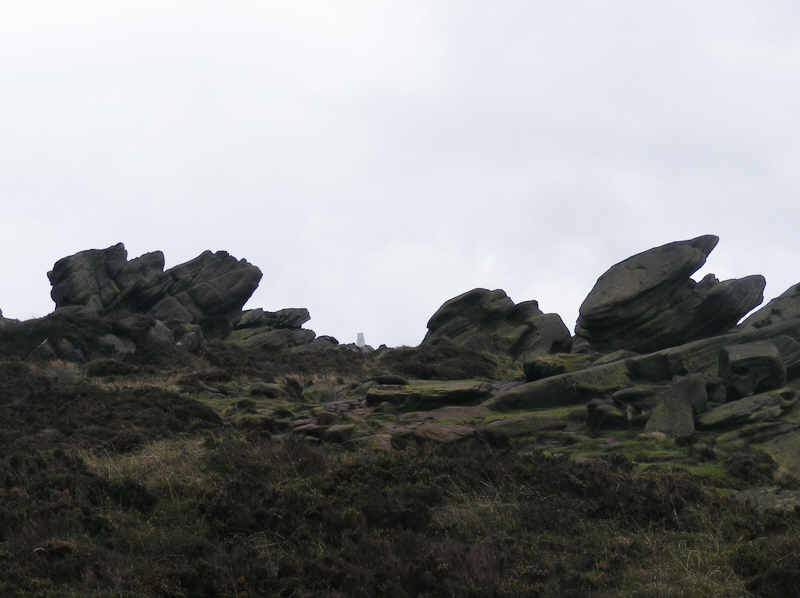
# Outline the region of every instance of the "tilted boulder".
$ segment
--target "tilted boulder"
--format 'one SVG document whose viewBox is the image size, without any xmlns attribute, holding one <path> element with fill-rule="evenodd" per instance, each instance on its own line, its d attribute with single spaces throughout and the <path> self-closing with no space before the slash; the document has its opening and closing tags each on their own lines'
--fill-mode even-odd
<svg viewBox="0 0 800 598">
<path fill-rule="evenodd" d="M 740 325 L 741 329 L 755 328 L 759 328 L 791 319 L 800 318 L 800 283 L 792 286 L 779 296 L 773 299 L 760 309 L 756 311 L 745 319 Z"/>
<path fill-rule="evenodd" d="M 280 329 L 300 329 L 307 322 L 311 319 L 308 309 L 304 308 L 287 308 L 272 312 L 259 308 L 244 311 L 234 325 L 234 329 L 240 329 L 266 327 Z"/>
<path fill-rule="evenodd" d="M 740 318 L 763 300 L 764 277 L 757 275 L 720 282 L 710 273 L 698 283 L 690 278 L 704 263 L 719 240 L 715 235 L 705 235 L 691 240 L 674 242 L 639 253 L 613 266 L 600 277 L 581 306 L 576 326 L 575 349 L 607 351 L 626 349 L 641 352 L 650 352 L 702 338 L 720 334 L 735 326 Z"/>
<path fill-rule="evenodd" d="M 157 318 L 161 302 L 174 298 L 191 318 L 183 321 L 201 324 L 205 328 L 212 326 L 231 326 L 238 318 L 242 308 L 259 284 L 262 274 L 258 268 L 245 260 L 237 260 L 224 251 L 205 251 L 198 257 L 165 271 L 169 281 L 165 288 L 166 297 L 151 309 Z"/>
<path fill-rule="evenodd" d="M 439 339 L 447 339 L 458 346 L 475 352 L 486 351 L 493 353 L 509 355 L 515 359 L 527 356 L 569 351 L 571 338 L 568 330 L 558 314 L 545 314 L 540 310 L 536 301 L 527 301 L 515 304 L 502 289 L 491 290 L 476 288 L 445 302 L 430 319 L 427 325 L 428 331 L 421 345 L 435 344 Z"/>
<path fill-rule="evenodd" d="M 261 270 L 244 260 L 238 260 L 223 251 L 206 251 L 194 259 L 164 271 L 164 255 L 160 251 L 148 253 L 129 261 L 123 243 L 108 248 L 87 250 L 58 260 L 48 275 L 52 287 L 51 294 L 57 309 L 70 306 L 79 306 L 90 311 L 108 314 L 119 312 L 146 313 L 169 324 L 200 324 L 206 332 L 217 333 L 224 336 L 239 318 L 243 306 L 257 287 L 262 275 Z"/>
<path fill-rule="evenodd" d="M 786 384 L 786 369 L 780 352 L 773 342 L 763 341 L 743 344 L 730 345 L 722 348 L 719 355 L 719 375 L 725 381 L 729 397 L 734 399 L 779 388 Z"/>
<path fill-rule="evenodd" d="M 233 331 L 228 340 L 243 347 L 268 351 L 278 351 L 308 344 L 315 340 L 316 335 L 314 331 L 306 329 L 259 327 L 255 328 L 247 328 Z"/>
</svg>

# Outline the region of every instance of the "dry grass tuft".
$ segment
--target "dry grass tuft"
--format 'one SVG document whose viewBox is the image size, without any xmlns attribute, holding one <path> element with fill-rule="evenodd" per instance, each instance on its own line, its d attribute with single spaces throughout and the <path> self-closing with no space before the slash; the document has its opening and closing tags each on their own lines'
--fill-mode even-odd
<svg viewBox="0 0 800 598">
<path fill-rule="evenodd" d="M 131 479 L 149 488 L 164 486 L 170 487 L 177 483 L 184 485 L 201 487 L 209 480 L 202 466 L 202 461 L 207 452 L 203 439 L 194 438 L 188 439 L 173 438 L 153 441 L 134 453 L 120 455 L 102 451 L 83 451 L 81 455 L 89 470 L 110 481 L 114 480 Z"/>
</svg>

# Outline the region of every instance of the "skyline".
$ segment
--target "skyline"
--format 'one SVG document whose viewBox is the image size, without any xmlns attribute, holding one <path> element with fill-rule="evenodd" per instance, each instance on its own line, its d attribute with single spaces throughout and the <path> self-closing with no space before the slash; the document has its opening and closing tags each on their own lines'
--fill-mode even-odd
<svg viewBox="0 0 800 598">
<path fill-rule="evenodd" d="M 69 4 L 40 0 L 9 7 L 0 26 L 0 131 L 0 192 L 4 230 L 0 308 L 8 318 L 38 317 L 52 310 L 46 273 L 57 259 L 85 249 L 125 243 L 131 258 L 160 248 L 169 268 L 207 250 L 225 250 L 260 267 L 265 275 L 247 307 L 308 307 L 311 329 L 351 343 L 361 331 L 370 345 L 415 345 L 424 337 L 426 321 L 444 301 L 475 287 L 504 289 L 515 302 L 537 299 L 543 312 L 558 313 L 572 331 L 579 306 L 599 276 L 612 265 L 647 248 L 704 234 L 718 234 L 720 243 L 696 278 L 711 271 L 722 279 L 764 274 L 767 301 L 800 280 L 795 224 L 800 216 L 799 162 L 800 17 L 792 3 L 709 2 L 650 5 L 624 0 L 609 7 L 580 2 L 558 4 L 510 0 L 496 5 L 441 0 L 423 5 L 353 1 L 263 2 L 149 2 L 78 0 Z"/>
</svg>

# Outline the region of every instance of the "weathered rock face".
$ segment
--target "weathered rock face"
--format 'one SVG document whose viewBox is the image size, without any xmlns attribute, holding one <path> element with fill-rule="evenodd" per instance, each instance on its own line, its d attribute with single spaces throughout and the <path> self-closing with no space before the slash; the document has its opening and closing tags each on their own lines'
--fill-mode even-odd
<svg viewBox="0 0 800 598">
<path fill-rule="evenodd" d="M 486 383 L 467 380 L 450 382 L 444 381 L 417 381 L 413 384 L 399 385 L 379 385 L 371 387 L 368 391 L 366 397 L 366 403 L 371 406 L 378 405 L 384 401 L 406 410 L 425 410 L 432 409 L 446 405 L 461 405 L 475 403 L 489 396 L 492 387 Z"/>
<path fill-rule="evenodd" d="M 645 432 L 660 432 L 678 438 L 688 438 L 695 432 L 694 416 L 692 406 L 683 396 L 671 393 L 667 393 L 653 411 L 650 416 L 645 427 Z"/>
<path fill-rule="evenodd" d="M 111 304 L 120 294 L 120 288 L 115 281 L 127 263 L 127 252 L 121 242 L 111 247 L 101 250 L 95 249 L 82 251 L 74 255 L 58 260 L 51 271 L 47 275 L 52 286 L 51 295 L 57 308 L 67 306 L 83 306 L 93 311 L 100 311 Z"/>
<path fill-rule="evenodd" d="M 483 351 L 509 355 L 516 359 L 521 357 L 568 351 L 570 346 L 570 334 L 560 317 L 556 314 L 543 314 L 535 301 L 527 301 L 516 304 L 501 290 L 476 288 L 445 302 L 430 319 L 427 325 L 428 331 L 421 345 L 431 344 L 444 338 L 463 348 L 478 352 Z"/>
<path fill-rule="evenodd" d="M 152 311 L 158 318 L 159 306 L 174 297 L 191 319 L 187 321 L 203 324 L 210 320 L 218 320 L 230 324 L 238 318 L 242 308 L 259 284 L 262 274 L 258 268 L 244 260 L 237 260 L 224 251 L 214 252 L 206 251 L 196 258 L 168 270 L 164 273 L 169 280 L 165 290 L 166 297 L 153 307 Z"/>
<path fill-rule="evenodd" d="M 315 331 L 305 329 L 275 328 L 265 327 L 258 327 L 235 330 L 227 340 L 247 348 L 255 348 L 267 351 L 278 351 L 307 344 L 315 340 Z"/>
<path fill-rule="evenodd" d="M 707 385 L 707 376 L 695 373 L 674 378 L 671 391 L 674 396 L 680 397 L 684 401 L 690 404 L 694 413 L 701 413 L 705 411 L 708 402 Z"/>
<path fill-rule="evenodd" d="M 723 378 L 728 389 L 728 396 L 734 399 L 782 387 L 786 381 L 786 370 L 781 354 L 775 344 L 767 341 L 749 343 L 726 346 L 720 350 L 719 361 L 719 375 Z"/>
<path fill-rule="evenodd" d="M 274 312 L 270 312 L 260 308 L 256 309 L 244 311 L 234 325 L 234 329 L 240 329 L 266 327 L 280 329 L 300 329 L 304 323 L 308 322 L 311 318 L 309 311 L 305 308 L 287 308 Z"/>
<path fill-rule="evenodd" d="M 800 392 L 793 389 L 779 389 L 736 400 L 717 407 L 701 415 L 697 421 L 698 427 L 707 428 L 730 428 L 742 425 L 760 423 L 779 419 L 796 405 L 800 396 Z"/>
<path fill-rule="evenodd" d="M 51 296 L 58 307 L 75 306 L 105 314 L 123 311 L 148 314 L 170 324 L 200 324 L 207 333 L 226 333 L 240 316 L 241 308 L 257 287 L 262 275 L 258 268 L 244 260 L 237 260 L 224 251 L 206 251 L 194 259 L 164 271 L 164 257 L 162 252 L 152 252 L 129 261 L 123 244 L 119 243 L 106 249 L 83 251 L 57 261 L 48 277 L 52 286 Z"/>
<path fill-rule="evenodd" d="M 613 266 L 601 276 L 581 306 L 576 328 L 576 347 L 607 351 L 621 349 L 648 352 L 706 337 L 717 335 L 733 327 L 740 318 L 763 300 L 764 278 L 759 275 L 719 282 L 713 275 L 707 275 L 699 284 L 690 278 L 704 263 L 719 240 L 715 235 L 705 235 L 694 239 L 670 243 L 635 255 Z"/>
<path fill-rule="evenodd" d="M 791 319 L 800 318 L 800 282 L 787 289 L 784 293 L 768 302 L 766 305 L 749 316 L 741 323 L 740 328 L 759 328 Z"/>
<path fill-rule="evenodd" d="M 307 308 L 288 308 L 273 312 L 258 309 L 244 311 L 233 324 L 233 331 L 227 340 L 246 348 L 255 348 L 271 352 L 292 349 L 304 348 L 308 350 L 322 351 L 337 346 L 338 342 L 333 343 L 325 339 L 317 342 L 315 331 L 301 328 L 311 318 Z"/>
<path fill-rule="evenodd" d="M 800 340 L 800 319 L 756 329 L 750 329 L 700 340 L 648 354 L 635 356 L 600 365 L 593 364 L 588 367 L 525 383 L 496 395 L 488 406 L 497 410 L 523 409 L 571 405 L 612 394 L 639 384 L 670 382 L 674 376 L 684 376 L 688 373 L 702 373 L 710 377 L 706 384 L 710 389 L 718 384 L 713 379 L 719 372 L 718 356 L 722 347 L 775 339 L 781 339 L 784 346 L 795 346 Z M 784 354 L 778 351 L 785 366 L 788 359 L 794 359 L 793 354 Z"/>
</svg>

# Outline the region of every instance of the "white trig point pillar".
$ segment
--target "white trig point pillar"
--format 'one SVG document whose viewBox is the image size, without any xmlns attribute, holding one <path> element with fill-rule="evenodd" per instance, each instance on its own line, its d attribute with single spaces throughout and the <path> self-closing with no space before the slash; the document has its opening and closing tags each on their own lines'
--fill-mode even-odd
<svg viewBox="0 0 800 598">
<path fill-rule="evenodd" d="M 360 331 L 357 335 L 356 346 L 360 348 L 362 348 L 366 345 L 365 340 L 364 333 Z"/>
</svg>

